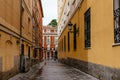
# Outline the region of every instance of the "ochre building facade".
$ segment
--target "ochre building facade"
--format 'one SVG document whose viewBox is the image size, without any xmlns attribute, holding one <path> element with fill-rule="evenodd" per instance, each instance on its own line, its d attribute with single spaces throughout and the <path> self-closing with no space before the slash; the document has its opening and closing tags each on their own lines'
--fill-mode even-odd
<svg viewBox="0 0 120 80">
<path fill-rule="evenodd" d="M 120 53 L 119 49 L 120 47 L 119 45 L 120 41 L 120 33 L 119 35 L 120 29 L 119 31 L 120 27 L 120 1 L 118 0 L 74 0 L 68 1 L 70 0 L 61 1 L 63 0 L 58 0 L 58 27 L 59 31 L 58 44 L 59 47 L 58 52 L 59 60 L 62 62 L 77 68 L 83 71 L 92 75 L 101 80 L 119 80 L 120 78 L 120 63 L 119 65 L 120 57 L 119 59 Z M 68 30 L 68 24 L 71 23 L 72 23 L 72 31 Z"/>
<path fill-rule="evenodd" d="M 33 41 L 33 20 L 32 5 L 32 1 L 34 0 L 0 0 L 1 5 L 0 6 L 0 40 L 0 80 L 6 80 L 10 77 L 22 70 L 27 71 L 28 71 L 30 66 L 31 60 L 32 59 L 34 58 L 33 54 L 34 50 Z M 22 1 L 22 5 L 20 7 L 20 1 Z M 36 7 L 40 9 L 38 10 L 41 10 L 39 5 Z M 42 22 L 40 22 L 39 26 L 40 28 L 40 26 Z M 39 21 L 41 20 L 43 19 L 39 19 Z M 38 14 L 41 12 L 37 11 L 39 12 Z M 42 15 L 43 14 L 39 15 L 42 16 Z M 40 44 L 39 42 L 38 45 Z M 38 2 L 37 4 L 39 4 Z M 20 47 L 21 45 L 21 49 Z M 41 38 L 42 40 L 42 37 Z"/>
</svg>

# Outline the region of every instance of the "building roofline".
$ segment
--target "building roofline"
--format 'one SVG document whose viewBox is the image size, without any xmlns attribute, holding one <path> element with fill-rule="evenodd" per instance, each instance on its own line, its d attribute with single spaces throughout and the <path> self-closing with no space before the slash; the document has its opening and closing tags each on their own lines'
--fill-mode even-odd
<svg viewBox="0 0 120 80">
<path fill-rule="evenodd" d="M 42 4 L 41 0 L 38 0 L 39 2 L 42 14 L 42 17 L 44 17 L 43 10 Z"/>
<path fill-rule="evenodd" d="M 56 26 L 57 27 L 48 26 L 44 26 L 41 28 L 45 29 L 48 28 L 46 29 L 50 28 L 48 29 L 54 29 L 58 27 Z"/>
</svg>

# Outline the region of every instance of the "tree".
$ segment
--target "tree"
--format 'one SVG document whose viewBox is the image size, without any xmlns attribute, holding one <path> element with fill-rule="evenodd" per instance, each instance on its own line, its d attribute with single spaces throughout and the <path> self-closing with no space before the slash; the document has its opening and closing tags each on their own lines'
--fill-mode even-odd
<svg viewBox="0 0 120 80">
<path fill-rule="evenodd" d="M 51 27 L 56 27 L 57 25 L 57 21 L 58 20 L 54 19 L 47 25 L 53 26 Z"/>
</svg>

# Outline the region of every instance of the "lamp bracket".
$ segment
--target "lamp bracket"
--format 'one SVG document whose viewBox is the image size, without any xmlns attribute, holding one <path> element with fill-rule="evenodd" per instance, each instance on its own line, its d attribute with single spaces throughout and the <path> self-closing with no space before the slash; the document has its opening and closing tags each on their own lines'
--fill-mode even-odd
<svg viewBox="0 0 120 80">
<path fill-rule="evenodd" d="M 71 30 L 68 32 L 73 33 L 78 33 L 79 35 L 79 27 L 75 30 Z"/>
</svg>

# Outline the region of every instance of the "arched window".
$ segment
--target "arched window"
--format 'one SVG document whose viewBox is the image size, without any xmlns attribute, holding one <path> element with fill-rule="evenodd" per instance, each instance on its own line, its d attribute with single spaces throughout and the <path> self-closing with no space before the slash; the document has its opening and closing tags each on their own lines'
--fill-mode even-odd
<svg viewBox="0 0 120 80">
<path fill-rule="evenodd" d="M 11 40 L 6 40 L 5 44 L 8 45 L 12 45 L 13 44 Z"/>
</svg>

